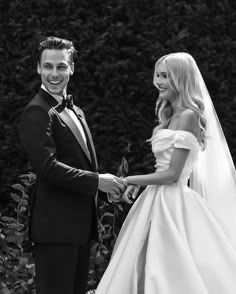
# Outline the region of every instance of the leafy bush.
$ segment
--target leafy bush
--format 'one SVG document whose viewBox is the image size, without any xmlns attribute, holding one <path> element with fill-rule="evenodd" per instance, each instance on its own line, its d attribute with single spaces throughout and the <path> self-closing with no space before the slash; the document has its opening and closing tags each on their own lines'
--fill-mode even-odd
<svg viewBox="0 0 236 294">
<path fill-rule="evenodd" d="M 93 242 L 91 249 L 91 260 L 89 273 L 88 288 L 92 289 L 96 288 L 110 260 L 111 254 L 117 238 L 121 225 L 121 220 L 124 216 L 122 218 L 122 213 L 124 210 L 123 204 L 109 204 L 105 202 L 101 201 L 98 208 L 98 220 L 99 238 L 99 242 Z M 126 209 L 127 214 L 127 206 Z"/>
<path fill-rule="evenodd" d="M 0 222 L 1 226 L 0 231 L 0 274 L 1 278 L 0 291 L 3 294 L 8 294 L 12 293 L 16 294 L 27 293 L 31 294 L 35 293 L 34 286 L 34 273 L 35 271 L 34 264 L 30 250 L 30 244 L 28 240 L 28 233 L 29 205 L 30 200 L 29 198 L 29 194 L 35 182 L 35 175 L 31 173 L 20 176 L 20 183 L 12 185 L 12 190 L 11 197 L 13 201 L 11 204 L 7 215 L 0 215 Z"/>
</svg>

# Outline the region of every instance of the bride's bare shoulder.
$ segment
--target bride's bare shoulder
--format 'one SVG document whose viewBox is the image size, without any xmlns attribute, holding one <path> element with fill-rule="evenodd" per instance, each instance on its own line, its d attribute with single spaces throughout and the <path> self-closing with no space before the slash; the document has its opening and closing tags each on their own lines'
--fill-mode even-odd
<svg viewBox="0 0 236 294">
<path fill-rule="evenodd" d="M 180 130 L 188 131 L 192 133 L 196 136 L 197 136 L 199 131 L 199 127 L 198 116 L 196 112 L 195 112 L 191 109 L 184 109 L 186 110 L 182 111 L 179 117 L 177 128 Z"/>
</svg>

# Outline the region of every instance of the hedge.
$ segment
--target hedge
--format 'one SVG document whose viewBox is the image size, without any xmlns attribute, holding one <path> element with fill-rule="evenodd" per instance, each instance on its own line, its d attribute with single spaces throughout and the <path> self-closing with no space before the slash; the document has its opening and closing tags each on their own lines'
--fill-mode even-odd
<svg viewBox="0 0 236 294">
<path fill-rule="evenodd" d="M 98 157 L 100 171 L 115 173 L 119 164 L 127 144 L 131 144 L 131 150 L 127 157 L 131 174 L 153 171 L 154 161 L 149 144 L 145 141 L 150 137 L 153 128 L 156 124 L 154 110 L 158 93 L 153 86 L 152 81 L 155 61 L 161 56 L 170 52 L 183 51 L 189 52 L 196 60 L 205 80 L 224 130 L 234 161 L 236 163 L 236 114 L 235 53 L 236 45 L 234 34 L 236 27 L 236 15 L 235 2 L 228 0 L 211 1 L 163 0 L 96 0 L 92 1 L 80 0 L 45 0 L 37 1 L 1 0 L 0 5 L 0 55 L 1 77 L 0 98 L 0 189 L 1 196 L 0 205 L 2 211 L 1 224 L 5 223 L 3 217 L 15 217 L 14 207 L 16 203 L 12 196 L 12 185 L 19 184 L 19 176 L 30 173 L 31 168 L 20 145 L 17 128 L 23 109 L 40 87 L 40 80 L 36 73 L 35 50 L 39 39 L 43 36 L 54 35 L 70 39 L 74 42 L 79 54 L 76 63 L 76 70 L 70 83 L 69 90 L 75 96 L 75 102 L 83 109 L 92 132 Z M 129 210 L 127 206 L 119 216 L 119 224 L 116 228 L 118 233 L 121 221 Z M 112 207 L 108 207 L 108 212 L 111 213 Z M 108 250 L 109 257 L 112 246 Z M 9 250 L 15 247 L 9 246 Z"/>
</svg>

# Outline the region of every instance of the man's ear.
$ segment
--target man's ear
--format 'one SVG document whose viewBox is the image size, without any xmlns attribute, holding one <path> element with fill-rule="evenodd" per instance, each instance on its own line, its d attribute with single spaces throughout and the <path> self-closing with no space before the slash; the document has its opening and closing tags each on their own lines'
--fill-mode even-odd
<svg viewBox="0 0 236 294">
<path fill-rule="evenodd" d="M 37 72 L 40 76 L 41 72 L 41 67 L 39 63 L 37 63 Z"/>
<path fill-rule="evenodd" d="M 72 62 L 70 66 L 70 75 L 73 75 L 74 71 L 74 62 Z"/>
</svg>

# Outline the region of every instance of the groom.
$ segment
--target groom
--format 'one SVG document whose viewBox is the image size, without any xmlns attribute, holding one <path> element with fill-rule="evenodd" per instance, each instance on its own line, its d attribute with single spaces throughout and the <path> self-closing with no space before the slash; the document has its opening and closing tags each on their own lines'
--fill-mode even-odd
<svg viewBox="0 0 236 294">
<path fill-rule="evenodd" d="M 35 171 L 37 176 L 37 181 L 30 219 L 30 237 L 34 244 L 34 254 L 36 270 L 36 286 L 37 294 L 85 294 L 89 262 L 90 241 L 97 238 L 96 207 L 96 200 L 98 190 L 108 193 L 116 200 L 116 196 L 124 191 L 126 184 L 120 179 L 110 174 L 98 174 L 95 150 L 91 135 L 82 110 L 73 104 L 72 96 L 67 96 L 67 85 L 74 71 L 74 64 L 73 59 L 76 55 L 76 51 L 71 41 L 55 37 L 48 37 L 39 44 L 38 52 L 37 71 L 41 78 L 42 84 L 39 91 L 26 107 L 19 126 L 20 138 Z"/>
</svg>

